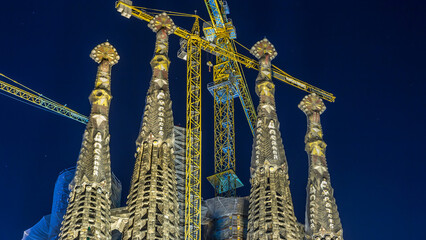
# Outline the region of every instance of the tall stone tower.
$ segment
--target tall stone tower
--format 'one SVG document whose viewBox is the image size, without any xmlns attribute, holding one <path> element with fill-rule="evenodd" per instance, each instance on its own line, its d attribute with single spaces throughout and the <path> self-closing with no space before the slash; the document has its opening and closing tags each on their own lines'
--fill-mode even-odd
<svg viewBox="0 0 426 240">
<path fill-rule="evenodd" d="M 330 177 L 327 166 L 325 154 L 326 144 L 323 140 L 323 134 L 319 116 L 324 112 L 326 108 L 322 100 L 314 93 L 312 93 L 304 98 L 298 106 L 307 115 L 307 132 L 305 138 L 305 149 L 308 155 L 309 161 L 309 174 L 307 188 L 307 200 L 305 226 L 306 239 L 319 240 L 325 239 L 330 240 L 343 240 L 343 231 L 338 212 L 331 185 Z"/>
<path fill-rule="evenodd" d="M 135 239 L 139 240 L 146 239 L 152 240 L 161 239 L 179 239 L 179 223 L 175 166 L 173 158 L 173 126 L 172 103 L 170 97 L 168 78 L 168 68 L 170 62 L 168 58 L 168 37 L 176 28 L 170 17 L 163 13 L 152 18 L 148 25 L 156 34 L 156 40 L 154 56 L 151 63 L 153 73 L 146 99 L 146 103 L 140 132 L 136 142 L 137 148 L 136 161 L 131 182 L 131 187 L 127 202 L 129 214 L 129 220 L 123 234 L 123 239 Z"/>
<path fill-rule="evenodd" d="M 301 233 L 294 213 L 292 200 L 289 186 L 288 169 L 284 148 L 281 137 L 276 111 L 274 95 L 274 85 L 271 80 L 271 61 L 277 54 L 274 47 L 266 38 L 254 44 L 250 52 L 259 59 L 259 72 L 256 82 L 256 92 L 260 99 L 260 102 L 257 109 L 258 115 L 253 146 L 251 164 L 251 190 L 249 202 L 248 233 L 246 238 L 250 240 L 267 239 L 284 239 L 288 240 L 301 239 Z"/>
<path fill-rule="evenodd" d="M 71 184 L 71 191 L 67 210 L 62 223 L 59 239 L 66 240 L 85 240 L 89 239 L 94 240 L 100 240 L 111 239 L 110 227 L 111 187 L 111 174 L 109 144 L 110 139 L 108 122 L 111 97 L 111 67 L 118 62 L 119 57 L 114 47 L 107 42 L 95 47 L 89 56 L 99 65 L 94 89 L 89 98 L 92 106 L 88 124 L 84 133 L 82 145 L 77 165 L 75 176 Z"/>
</svg>

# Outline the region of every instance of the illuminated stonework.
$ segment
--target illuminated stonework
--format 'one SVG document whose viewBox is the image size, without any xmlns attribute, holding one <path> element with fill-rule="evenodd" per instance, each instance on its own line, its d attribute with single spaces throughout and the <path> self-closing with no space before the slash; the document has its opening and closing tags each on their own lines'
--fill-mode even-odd
<svg viewBox="0 0 426 240">
<path fill-rule="evenodd" d="M 168 35 L 174 32 L 175 26 L 169 16 L 164 13 L 154 17 L 148 25 L 156 34 L 155 55 L 151 61 L 152 77 L 146 98 L 146 103 L 140 132 L 136 142 L 137 148 L 136 161 L 127 202 L 127 207 L 129 214 L 129 219 L 123 233 L 123 240 L 131 239 L 138 240 L 147 239 L 151 240 L 164 239 L 179 239 L 179 221 L 176 182 L 175 164 L 173 158 L 173 126 L 172 103 L 170 97 L 168 78 L 168 68 L 170 62 L 168 56 Z"/>
<path fill-rule="evenodd" d="M 305 138 L 305 149 L 309 158 L 309 173 L 307 191 L 307 200 L 305 226 L 306 238 L 310 240 L 343 240 L 343 232 L 336 203 L 333 194 L 333 189 L 331 186 L 330 177 L 327 166 L 325 155 L 326 144 L 323 140 L 323 134 L 319 116 L 326 110 L 324 103 L 314 92 L 304 98 L 298 107 L 306 114 L 308 122 L 307 132 Z"/>
<path fill-rule="evenodd" d="M 111 98 L 111 67 L 118 62 L 119 57 L 116 51 L 112 45 L 107 42 L 99 45 L 92 51 L 91 56 L 99 65 L 94 89 L 89 98 L 92 105 L 90 117 L 83 136 L 83 140 L 76 171 L 75 176 L 71 184 L 71 191 L 66 214 L 62 223 L 59 239 L 64 240 L 100 240 L 111 239 L 110 227 L 111 187 L 111 174 L 109 144 L 110 139 L 108 122 L 109 110 Z"/>
<path fill-rule="evenodd" d="M 289 186 L 288 169 L 284 148 L 279 129 L 279 124 L 276 112 L 274 94 L 275 87 L 271 80 L 271 61 L 277 54 L 272 44 L 268 40 L 264 39 L 254 45 L 251 51 L 252 54 L 259 58 L 259 74 L 256 80 L 256 92 L 260 99 L 258 110 L 258 115 L 253 146 L 251 165 L 251 187 L 249 211 L 248 229 L 247 240 L 270 239 L 284 239 L 288 240 L 299 239 L 303 236 L 294 214 L 293 205 Z"/>
</svg>

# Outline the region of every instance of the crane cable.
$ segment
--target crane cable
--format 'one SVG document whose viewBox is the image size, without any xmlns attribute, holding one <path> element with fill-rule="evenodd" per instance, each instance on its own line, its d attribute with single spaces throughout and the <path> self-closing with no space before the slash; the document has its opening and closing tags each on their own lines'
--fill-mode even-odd
<svg viewBox="0 0 426 240">
<path fill-rule="evenodd" d="M 5 75 L 1 73 L 0 72 L 0 76 L 4 77 L 5 78 L 22 87 L 35 94 L 39 96 L 43 96 L 44 97 L 43 95 L 32 89 L 20 83 Z M 46 97 L 46 99 L 49 99 L 50 101 L 54 101 L 50 99 Z"/>
<path fill-rule="evenodd" d="M 16 97 L 14 97 L 11 95 L 6 94 L 2 92 L 0 92 L 1 95 L 8 97 L 12 99 L 28 105 L 34 107 L 35 107 L 44 111 L 48 112 L 53 113 L 59 116 L 63 116 L 62 115 L 56 112 L 52 111 L 50 111 L 50 110 L 39 106 L 35 104 L 32 104 L 28 102 L 23 100 Z"/>
<path fill-rule="evenodd" d="M 149 8 L 145 7 L 135 7 L 134 5 L 135 8 L 144 10 L 146 12 L 153 15 L 158 14 L 164 12 L 171 16 L 185 17 L 189 17 L 198 18 L 202 21 L 209 24 L 208 21 L 205 20 L 199 16 L 194 14 L 190 14 L 177 12 L 165 10 Z"/>
</svg>

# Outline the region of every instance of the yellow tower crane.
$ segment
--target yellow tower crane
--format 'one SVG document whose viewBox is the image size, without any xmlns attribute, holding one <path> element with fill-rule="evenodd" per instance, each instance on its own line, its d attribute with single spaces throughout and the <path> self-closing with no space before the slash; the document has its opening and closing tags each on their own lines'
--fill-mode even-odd
<svg viewBox="0 0 426 240">
<path fill-rule="evenodd" d="M 13 98 L 17 100 L 24 100 L 24 103 L 27 103 L 31 105 L 56 114 L 69 118 L 84 124 L 87 124 L 89 118 L 65 106 L 60 104 L 25 86 L 16 81 L 1 73 L 0 72 L 0 76 L 7 80 L 11 81 L 11 83 L 7 83 L 0 80 L 0 88 L 4 93 L 0 92 L 2 94 L 9 97 Z M 13 85 L 14 84 L 19 85 L 28 90 L 24 90 L 18 87 Z"/>
<path fill-rule="evenodd" d="M 186 122 L 186 161 L 185 166 L 186 170 L 185 185 L 185 223 L 189 223 L 185 225 L 185 239 L 199 239 L 201 232 L 201 201 L 201 114 L 201 49 L 199 40 L 200 30 L 198 17 L 196 19 L 191 32 L 192 34 L 187 41 L 187 87 Z"/>
<path fill-rule="evenodd" d="M 213 68 L 213 83 L 207 84 L 209 89 L 214 98 L 214 117 L 215 123 L 214 127 L 215 157 L 215 174 L 207 178 L 215 189 L 215 195 L 224 196 L 236 196 L 236 188 L 244 186 L 235 174 L 235 154 L 234 109 L 234 98 L 239 97 L 241 103 L 253 135 L 256 118 L 256 114 L 243 72 L 240 64 L 235 58 L 222 55 L 216 55 L 216 63 Z M 237 50 L 235 46 L 237 34 L 231 19 L 226 16 L 231 12 L 226 0 L 204 0 L 210 17 L 211 22 L 205 22 L 203 26 L 203 30 L 206 40 L 232 53 L 237 54 Z M 304 88 L 310 85 L 295 79 L 274 66 L 275 70 L 275 77 L 279 78 L 288 82 L 300 88 Z M 332 95 L 318 89 L 311 87 L 312 91 L 321 92 L 324 97 L 335 100 Z"/>
<path fill-rule="evenodd" d="M 235 173 L 235 141 L 234 118 L 234 98 L 239 97 L 241 103 L 253 135 L 256 118 L 256 114 L 243 72 L 239 63 L 232 58 L 221 55 L 216 55 L 216 63 L 213 67 L 213 82 L 208 84 L 208 88 L 214 99 L 214 164 L 215 168 L 214 175 L 207 178 L 215 189 L 215 196 L 236 196 L 236 188 L 244 186 Z M 226 14 L 230 12 L 226 1 L 208 0 L 204 0 L 210 17 L 210 22 L 203 23 L 203 30 L 206 40 L 232 53 L 237 53 L 234 41 L 236 38 L 236 31 L 231 19 L 227 18 Z"/>
<path fill-rule="evenodd" d="M 256 115 L 242 70 L 240 65 L 257 70 L 259 66 L 257 61 L 238 53 L 235 46 L 236 33 L 231 20 L 226 18 L 227 5 L 225 1 L 219 0 L 205 0 L 212 22 L 205 22 L 203 29 L 206 38 L 199 37 L 199 16 L 165 11 L 171 15 L 195 17 L 195 22 L 191 32 L 179 27 L 173 33 L 181 38 L 180 42 L 181 48 L 178 53 L 178 57 L 187 60 L 187 81 L 186 158 L 185 213 L 185 240 L 201 239 L 201 49 L 216 56 L 216 64 L 214 68 L 214 82 L 207 86 L 214 97 L 215 110 L 215 175 L 209 177 L 217 195 L 226 194 L 235 194 L 235 190 L 241 183 L 235 174 L 235 157 L 233 112 L 234 110 L 233 99 L 238 96 L 253 134 L 255 126 Z M 277 79 L 309 93 L 315 93 L 326 101 L 334 102 L 335 98 L 332 94 L 293 77 L 277 67 L 272 65 L 273 76 Z M 116 1 L 116 9 L 126 18 L 132 17 L 148 22 L 154 17 L 148 11 L 154 12 L 159 10 L 133 6 L 131 0 Z"/>
</svg>

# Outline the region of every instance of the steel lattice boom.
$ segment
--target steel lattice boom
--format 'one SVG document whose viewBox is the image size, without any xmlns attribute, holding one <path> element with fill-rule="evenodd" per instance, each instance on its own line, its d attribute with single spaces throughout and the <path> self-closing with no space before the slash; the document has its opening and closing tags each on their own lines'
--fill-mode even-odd
<svg viewBox="0 0 426 240">
<path fill-rule="evenodd" d="M 17 97 L 20 99 L 24 100 L 34 106 L 40 107 L 43 109 L 60 115 L 74 120 L 87 125 L 88 118 L 85 116 L 75 111 L 52 100 L 48 99 L 40 94 L 38 95 L 34 94 L 2 81 L 0 81 L 0 90 L 4 91 L 12 96 Z M 1 76 L 7 79 L 11 80 L 10 78 L 0 73 L 0 77 Z"/>
</svg>

